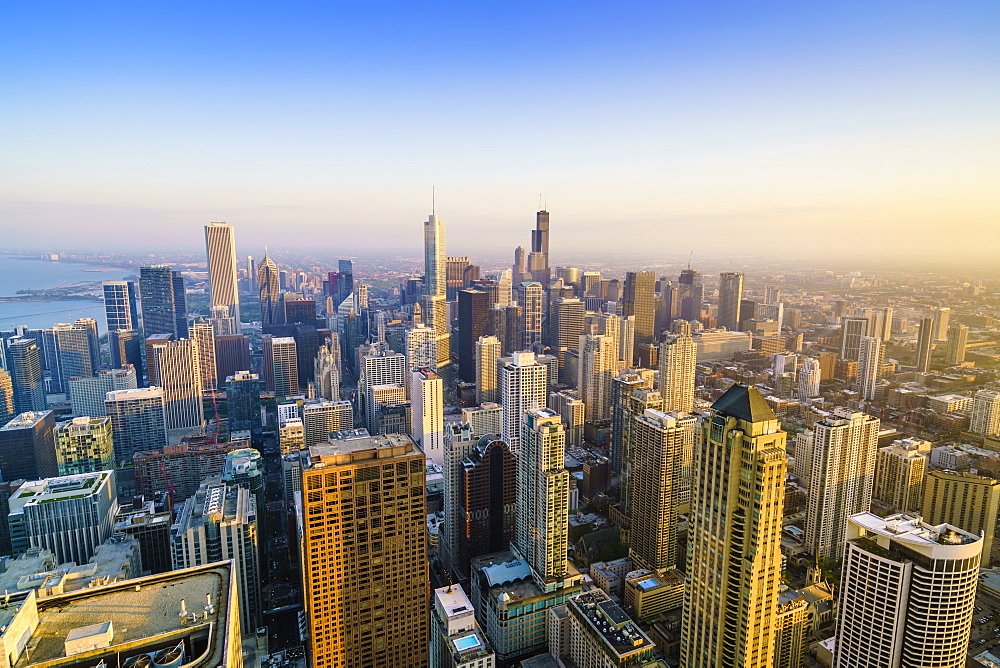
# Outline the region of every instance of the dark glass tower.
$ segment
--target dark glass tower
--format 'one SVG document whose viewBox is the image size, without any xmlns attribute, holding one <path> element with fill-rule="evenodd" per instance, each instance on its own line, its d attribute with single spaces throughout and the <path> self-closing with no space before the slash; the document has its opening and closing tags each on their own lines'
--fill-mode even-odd
<svg viewBox="0 0 1000 668">
<path fill-rule="evenodd" d="M 148 337 L 153 334 L 172 334 L 178 338 L 187 336 L 186 299 L 183 276 L 166 265 L 155 265 L 150 267 L 141 267 L 139 284 L 144 335 Z"/>
</svg>

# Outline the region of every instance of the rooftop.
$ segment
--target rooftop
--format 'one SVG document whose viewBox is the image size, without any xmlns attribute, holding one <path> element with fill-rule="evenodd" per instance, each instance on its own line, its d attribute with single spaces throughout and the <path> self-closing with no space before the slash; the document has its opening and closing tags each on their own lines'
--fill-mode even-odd
<svg viewBox="0 0 1000 668">
<path fill-rule="evenodd" d="M 0 427 L 0 431 L 11 431 L 24 429 L 33 427 L 47 416 L 51 415 L 53 411 L 40 411 L 30 412 L 30 411 L 19 414 L 4 425 Z"/>
<path fill-rule="evenodd" d="M 112 470 L 56 477 L 27 482 L 20 487 L 11 497 L 9 501 L 11 511 L 20 510 L 29 505 L 35 505 L 82 498 L 95 494 L 109 477 L 114 475 Z"/>
<path fill-rule="evenodd" d="M 638 651 L 653 648 L 653 643 L 646 635 L 604 591 L 597 589 L 581 594 L 569 599 L 569 604 L 588 622 L 590 626 L 618 656 L 629 654 Z"/>
<path fill-rule="evenodd" d="M 895 540 L 899 540 L 914 546 L 955 546 L 972 544 L 982 540 L 982 538 L 952 525 L 944 524 L 934 526 L 924 523 L 918 515 L 897 514 L 882 518 L 872 513 L 860 513 L 850 517 L 850 521 L 855 523 L 867 531 Z"/>
<path fill-rule="evenodd" d="M 734 384 L 712 404 L 712 408 L 717 411 L 749 422 L 755 422 L 777 420 L 776 415 L 761 395 L 757 389 L 738 384 Z"/>
<path fill-rule="evenodd" d="M 409 453 L 418 449 L 415 443 L 408 435 L 399 434 L 370 435 L 364 430 L 352 430 L 345 432 L 335 432 L 330 435 L 330 442 L 317 444 L 309 448 L 310 461 L 314 464 L 320 463 L 322 459 L 344 455 L 353 455 L 351 460 L 368 458 L 375 459 L 379 458 L 378 450 L 399 447 L 403 448 L 403 453 Z M 363 455 L 367 451 L 372 451 L 366 457 L 357 455 Z"/>
</svg>

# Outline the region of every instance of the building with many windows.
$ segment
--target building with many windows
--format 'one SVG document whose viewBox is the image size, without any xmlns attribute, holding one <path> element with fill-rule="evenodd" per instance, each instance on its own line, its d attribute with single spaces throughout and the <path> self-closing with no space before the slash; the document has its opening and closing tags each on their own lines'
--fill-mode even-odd
<svg viewBox="0 0 1000 668">
<path fill-rule="evenodd" d="M 134 452 L 154 450 L 167 446 L 166 421 L 163 391 L 157 387 L 116 390 L 106 393 L 104 414 L 111 419 L 112 435 L 115 452 L 115 459 L 118 466 L 125 466 L 131 461 Z"/>
<path fill-rule="evenodd" d="M 96 472 L 115 468 L 114 447 L 112 436 L 111 420 L 107 417 L 78 417 L 66 422 L 57 423 L 54 430 L 58 475 L 63 476 Z"/>
</svg>

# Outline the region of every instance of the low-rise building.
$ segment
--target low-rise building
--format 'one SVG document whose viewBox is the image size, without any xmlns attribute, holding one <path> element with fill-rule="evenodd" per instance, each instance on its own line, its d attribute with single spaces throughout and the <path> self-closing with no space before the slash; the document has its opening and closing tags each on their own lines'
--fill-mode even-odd
<svg viewBox="0 0 1000 668">
<path fill-rule="evenodd" d="M 646 570 L 638 570 L 628 574 L 624 582 L 625 606 L 634 613 L 635 617 L 641 621 L 647 621 L 655 619 L 668 611 L 680 608 L 683 604 L 684 586 L 684 579 L 680 572 L 675 570 L 659 573 Z"/>
</svg>

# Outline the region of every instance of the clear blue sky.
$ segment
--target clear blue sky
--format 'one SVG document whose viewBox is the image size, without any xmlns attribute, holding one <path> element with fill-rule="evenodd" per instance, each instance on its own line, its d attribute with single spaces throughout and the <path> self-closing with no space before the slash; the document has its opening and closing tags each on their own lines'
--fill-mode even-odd
<svg viewBox="0 0 1000 668">
<path fill-rule="evenodd" d="M 862 253 L 993 252 L 1000 242 L 997 195 L 1000 190 L 1000 2 L 691 2 L 562 2 L 6 3 L 0 29 L 3 84 L 0 111 L 0 228 L 5 246 L 80 247 L 109 239 L 109 246 L 198 248 L 203 224 L 216 218 L 236 225 L 241 252 L 261 247 L 419 248 L 422 221 L 430 211 L 430 185 L 437 185 L 438 213 L 448 225 L 450 254 L 473 254 L 526 244 L 541 192 L 552 211 L 552 253 L 661 244 L 666 254 L 745 243 L 752 251 L 815 255 L 831 250 Z"/>
</svg>

